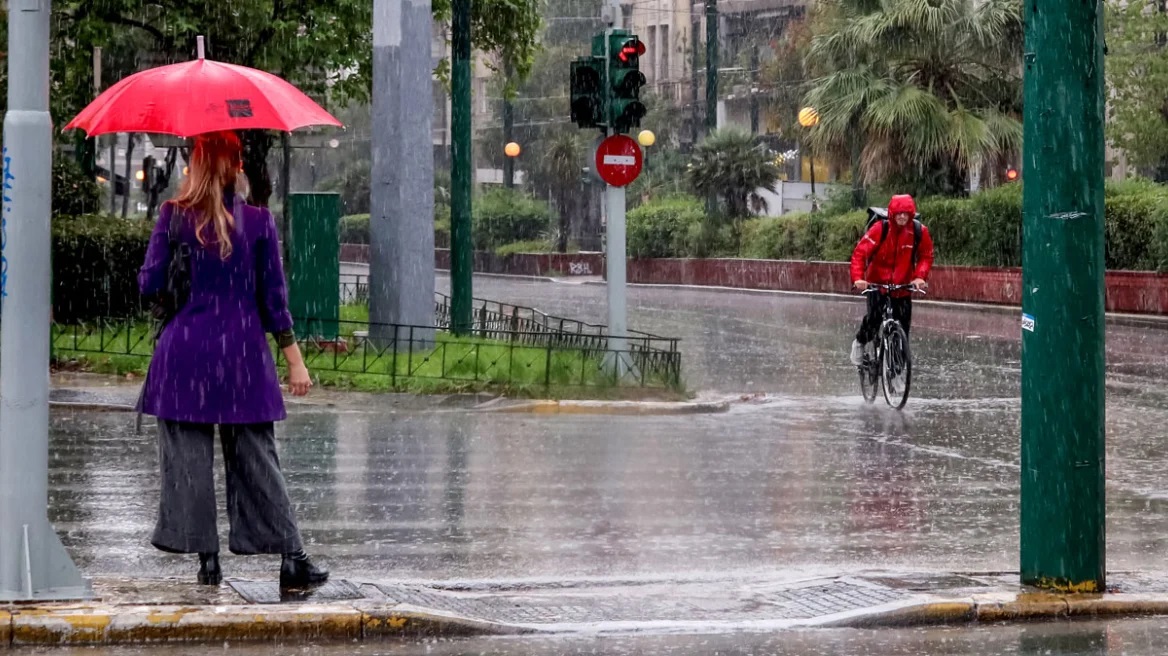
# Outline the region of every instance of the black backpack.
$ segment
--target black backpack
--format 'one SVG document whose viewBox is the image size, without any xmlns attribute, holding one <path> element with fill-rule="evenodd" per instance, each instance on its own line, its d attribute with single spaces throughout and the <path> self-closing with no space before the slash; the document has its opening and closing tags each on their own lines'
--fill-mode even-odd
<svg viewBox="0 0 1168 656">
<path fill-rule="evenodd" d="M 864 234 L 871 230 L 872 226 L 878 221 L 882 224 L 881 236 L 877 244 L 877 251 L 883 243 L 888 233 L 889 221 L 888 213 L 886 208 L 874 207 L 870 207 L 868 210 L 869 219 L 864 230 Z M 916 212 L 913 222 L 913 235 L 914 237 L 912 255 L 912 263 L 915 270 L 918 260 L 918 251 L 920 242 L 922 237 L 923 225 L 920 219 L 920 214 Z"/>
</svg>

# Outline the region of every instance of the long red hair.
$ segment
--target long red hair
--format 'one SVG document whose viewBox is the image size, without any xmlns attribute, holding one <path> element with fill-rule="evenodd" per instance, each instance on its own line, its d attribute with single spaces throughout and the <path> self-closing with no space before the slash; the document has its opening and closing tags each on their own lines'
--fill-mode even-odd
<svg viewBox="0 0 1168 656">
<path fill-rule="evenodd" d="M 208 242 L 206 234 L 208 226 L 213 226 L 214 236 L 219 248 L 221 258 L 225 260 L 232 254 L 231 232 L 234 226 L 234 218 L 224 205 L 224 190 L 234 187 L 239 176 L 242 163 L 242 145 L 235 132 L 217 132 L 197 136 L 189 164 L 189 174 L 185 179 L 177 197 L 173 201 L 178 207 L 197 212 L 196 236 L 200 244 L 206 246 Z"/>
</svg>

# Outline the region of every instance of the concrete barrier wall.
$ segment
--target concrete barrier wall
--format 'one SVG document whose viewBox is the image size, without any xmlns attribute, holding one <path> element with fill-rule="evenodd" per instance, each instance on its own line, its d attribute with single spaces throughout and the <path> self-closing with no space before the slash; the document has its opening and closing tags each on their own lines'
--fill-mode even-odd
<svg viewBox="0 0 1168 656">
<path fill-rule="evenodd" d="M 847 263 L 732 259 L 646 259 L 628 261 L 628 282 L 635 284 L 668 284 L 819 293 L 850 293 L 849 271 Z M 1021 268 L 1008 268 L 936 266 L 930 278 L 929 299 L 1018 306 L 1022 300 Z M 566 254 L 519 254 L 500 257 L 491 253 L 475 253 L 476 272 L 531 276 L 599 276 L 604 274 L 604 256 L 598 253 Z M 1109 271 L 1106 275 L 1106 307 L 1108 311 L 1141 314 L 1168 314 L 1168 275 L 1149 272 Z M 342 261 L 368 262 L 368 246 L 345 244 L 342 248 Z M 437 249 L 435 256 L 438 269 L 449 269 L 449 249 Z"/>
</svg>

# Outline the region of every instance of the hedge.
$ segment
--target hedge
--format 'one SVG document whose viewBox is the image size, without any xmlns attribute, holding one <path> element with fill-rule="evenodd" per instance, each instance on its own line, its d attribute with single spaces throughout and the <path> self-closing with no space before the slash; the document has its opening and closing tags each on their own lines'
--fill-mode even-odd
<svg viewBox="0 0 1168 656">
<path fill-rule="evenodd" d="M 627 252 L 631 258 L 658 258 L 685 257 L 691 255 L 695 235 L 699 234 L 705 215 L 704 209 L 700 202 L 692 197 L 678 196 L 650 202 L 630 211 L 626 217 Z"/>
<path fill-rule="evenodd" d="M 145 221 L 106 215 L 87 215 L 76 217 L 56 217 L 52 223 L 52 300 L 54 320 L 64 324 L 91 321 L 104 317 L 127 317 L 140 314 L 144 308 L 138 291 L 137 274 L 144 260 L 147 244 L 153 225 Z"/>
<path fill-rule="evenodd" d="M 966 199 L 930 198 L 919 201 L 919 209 L 937 246 L 937 264 L 1003 267 L 1020 267 L 1022 256 L 1022 187 L 1015 184 L 984 191 Z M 1168 187 L 1142 180 L 1108 183 L 1105 194 L 1105 255 L 1107 268 L 1113 270 L 1168 270 Z M 858 211 L 837 215 L 795 213 L 775 218 L 752 219 L 744 224 L 742 256 L 751 258 L 843 261 L 848 259 L 866 223 L 866 212 Z M 674 256 L 690 256 L 694 253 L 682 251 Z"/>
<path fill-rule="evenodd" d="M 485 194 L 475 202 L 472 219 L 475 248 L 481 250 L 490 250 L 507 244 L 540 240 L 547 233 L 551 223 L 551 213 L 546 204 L 515 192 L 499 191 Z M 340 243 L 366 244 L 370 242 L 369 230 L 370 214 L 353 214 L 340 218 Z M 450 206 L 442 203 L 435 203 L 435 247 L 448 248 L 450 243 Z"/>
<path fill-rule="evenodd" d="M 489 250 L 516 242 L 542 240 L 549 232 L 552 222 L 552 214 L 546 202 L 536 200 L 516 190 L 495 189 L 485 193 L 475 201 L 473 208 L 473 242 L 476 250 Z"/>
</svg>

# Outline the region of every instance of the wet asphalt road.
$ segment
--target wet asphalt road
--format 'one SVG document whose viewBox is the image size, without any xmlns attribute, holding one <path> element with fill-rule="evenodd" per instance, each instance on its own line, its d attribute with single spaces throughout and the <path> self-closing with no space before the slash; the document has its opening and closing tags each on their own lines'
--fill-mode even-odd
<svg viewBox="0 0 1168 656">
<path fill-rule="evenodd" d="M 689 388 L 729 393 L 766 392 L 769 400 L 721 415 L 670 417 L 529 416 L 381 410 L 298 410 L 280 430 L 283 463 L 309 548 L 342 577 L 395 580 L 476 579 L 499 580 L 791 571 L 811 574 L 877 567 L 990 570 L 1017 568 L 1019 328 L 1017 315 L 919 304 L 914 320 L 914 398 L 904 413 L 863 404 L 845 352 L 863 308 L 858 303 L 793 296 L 637 288 L 630 290 L 630 324 L 635 329 L 681 337 Z M 53 413 L 50 516 L 86 574 L 190 575 L 190 558 L 161 554 L 147 543 L 158 499 L 154 437 L 135 435 L 129 415 L 62 411 Z M 1168 483 L 1163 476 L 1168 431 L 1168 329 L 1112 326 L 1109 331 L 1108 470 L 1109 568 L 1162 570 L 1168 539 Z M 604 290 L 601 286 L 478 279 L 476 296 L 539 307 L 548 313 L 604 321 Z M 274 574 L 275 558 L 227 558 L 227 576 Z"/>
<path fill-rule="evenodd" d="M 63 656 L 198 656 L 217 652 L 232 656 L 464 656 L 540 656 L 657 654 L 664 656 L 936 656 L 978 655 L 1011 656 L 1159 656 L 1164 653 L 1168 620 L 1157 618 L 1143 620 L 1070 622 L 917 629 L 790 631 L 776 634 L 664 635 L 585 636 L 546 638 L 492 638 L 456 641 L 431 641 L 413 644 L 260 645 L 177 647 L 150 646 L 111 648 L 55 648 L 40 650 L 21 650 L 20 654 Z"/>
</svg>

